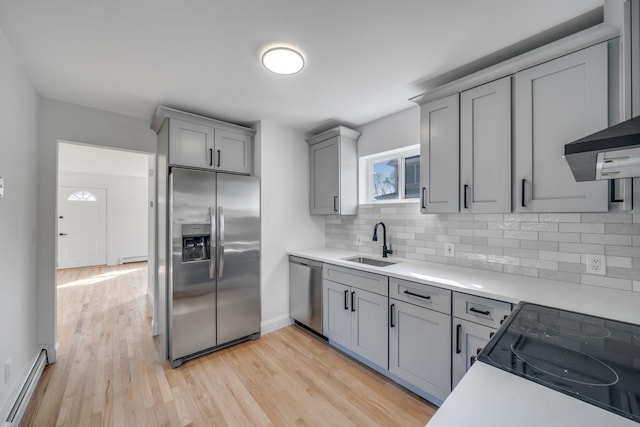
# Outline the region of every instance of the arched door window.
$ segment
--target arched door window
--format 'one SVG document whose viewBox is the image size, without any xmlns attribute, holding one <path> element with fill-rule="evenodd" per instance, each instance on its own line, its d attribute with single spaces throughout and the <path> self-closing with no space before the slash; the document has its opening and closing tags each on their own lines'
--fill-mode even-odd
<svg viewBox="0 0 640 427">
<path fill-rule="evenodd" d="M 70 201 L 86 201 L 93 202 L 97 201 L 97 200 L 96 196 L 92 193 L 87 191 L 76 191 L 68 196 L 67 200 Z"/>
</svg>

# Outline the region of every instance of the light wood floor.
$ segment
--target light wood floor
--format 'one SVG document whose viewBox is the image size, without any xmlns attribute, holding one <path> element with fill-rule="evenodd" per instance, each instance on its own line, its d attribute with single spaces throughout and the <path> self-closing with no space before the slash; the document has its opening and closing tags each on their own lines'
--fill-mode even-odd
<svg viewBox="0 0 640 427">
<path fill-rule="evenodd" d="M 262 337 L 191 361 L 174 370 L 159 358 L 150 331 L 150 309 L 145 292 L 147 284 L 146 262 L 119 266 L 62 270 L 58 277 L 58 336 L 60 347 L 58 362 L 47 367 L 23 421 L 23 426 L 157 426 L 349 426 L 353 425 L 392 426 L 424 426 L 435 411 L 434 407 L 380 375 L 336 351 L 319 339 L 296 326 L 287 327 Z"/>
</svg>

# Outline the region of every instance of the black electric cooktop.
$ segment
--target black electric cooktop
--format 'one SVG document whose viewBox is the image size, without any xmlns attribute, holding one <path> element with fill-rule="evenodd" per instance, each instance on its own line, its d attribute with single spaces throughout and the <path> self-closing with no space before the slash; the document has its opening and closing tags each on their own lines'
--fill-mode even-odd
<svg viewBox="0 0 640 427">
<path fill-rule="evenodd" d="M 534 304 L 522 302 L 515 309 L 503 326 L 478 356 L 478 360 L 633 420 L 640 423 L 640 326 Z"/>
</svg>

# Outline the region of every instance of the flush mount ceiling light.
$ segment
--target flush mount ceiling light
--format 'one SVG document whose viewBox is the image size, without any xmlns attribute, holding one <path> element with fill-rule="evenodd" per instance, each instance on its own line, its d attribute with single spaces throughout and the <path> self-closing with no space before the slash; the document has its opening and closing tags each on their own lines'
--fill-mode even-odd
<svg viewBox="0 0 640 427">
<path fill-rule="evenodd" d="M 277 74 L 288 75 L 294 74 L 302 70 L 304 66 L 304 59 L 301 53 L 291 48 L 285 47 L 278 47 L 267 50 L 262 57 L 262 62 L 265 68 L 272 72 Z"/>
</svg>

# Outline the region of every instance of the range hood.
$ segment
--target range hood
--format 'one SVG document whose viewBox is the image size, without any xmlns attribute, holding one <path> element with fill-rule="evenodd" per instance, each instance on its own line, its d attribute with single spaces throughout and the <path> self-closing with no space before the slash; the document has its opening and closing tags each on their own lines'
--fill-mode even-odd
<svg viewBox="0 0 640 427">
<path fill-rule="evenodd" d="M 587 181 L 623 178 L 640 177 L 640 116 L 639 116 L 570 143 L 564 145 L 564 157 L 567 161 L 572 171 L 576 181 Z"/>
</svg>

